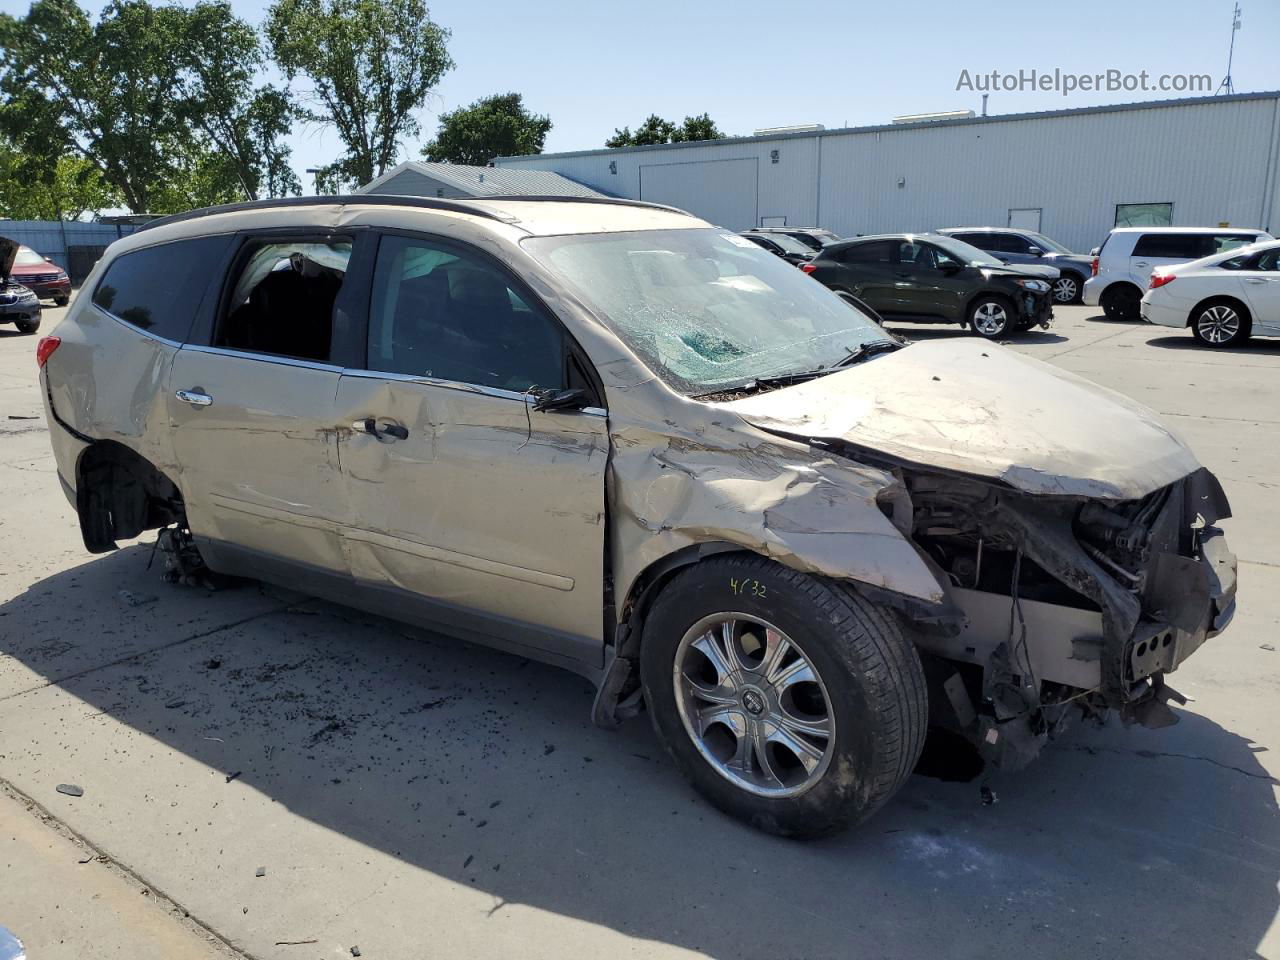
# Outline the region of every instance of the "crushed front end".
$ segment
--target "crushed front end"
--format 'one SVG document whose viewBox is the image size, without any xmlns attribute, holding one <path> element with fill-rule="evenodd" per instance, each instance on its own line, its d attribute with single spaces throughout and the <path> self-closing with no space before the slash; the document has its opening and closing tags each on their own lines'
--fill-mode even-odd
<svg viewBox="0 0 1280 960">
<path fill-rule="evenodd" d="M 950 630 L 920 629 L 915 636 L 930 678 L 932 723 L 956 729 L 977 745 L 987 762 L 1013 768 L 1030 760 L 1076 708 L 1097 718 L 1114 709 L 1126 721 L 1162 727 L 1176 720 L 1165 701 L 1177 697 L 1163 679 L 1229 622 L 1235 610 L 1236 562 L 1215 522 L 1230 515 L 1225 495 L 1215 477 L 1203 468 L 1138 500 L 1120 501 L 1024 493 L 978 479 L 899 468 L 910 499 L 912 540 L 936 566 L 964 620 Z"/>
</svg>

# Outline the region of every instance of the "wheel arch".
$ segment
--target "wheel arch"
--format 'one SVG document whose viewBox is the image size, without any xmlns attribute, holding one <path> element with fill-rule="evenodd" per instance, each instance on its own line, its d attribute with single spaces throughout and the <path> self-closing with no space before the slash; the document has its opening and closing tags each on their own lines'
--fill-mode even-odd
<svg viewBox="0 0 1280 960">
<path fill-rule="evenodd" d="M 132 538 L 149 529 L 156 529 L 184 519 L 183 500 L 177 484 L 162 470 L 126 445 L 114 440 L 96 440 L 79 453 L 75 469 L 76 506 L 85 548 L 92 553 L 103 553 L 117 548 L 116 540 Z"/>
<path fill-rule="evenodd" d="M 1141 287 L 1130 280 L 1125 279 L 1111 281 L 1099 294 L 1099 304 L 1106 297 L 1121 292 L 1123 288 L 1129 288 L 1133 290 L 1140 300 L 1144 292 Z"/>
</svg>

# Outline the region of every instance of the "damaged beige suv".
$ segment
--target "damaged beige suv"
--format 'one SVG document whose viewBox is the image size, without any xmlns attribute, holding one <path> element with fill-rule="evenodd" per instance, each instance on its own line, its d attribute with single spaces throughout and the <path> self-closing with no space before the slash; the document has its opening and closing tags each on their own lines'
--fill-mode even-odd
<svg viewBox="0 0 1280 960">
<path fill-rule="evenodd" d="M 1164 678 L 1233 615 L 1236 565 L 1215 522 L 1229 511 L 1218 483 L 1145 408 L 1067 373 L 991 344 L 959 339 L 907 345 L 801 272 L 742 238 L 672 209 L 631 202 L 522 198 L 463 201 L 357 196 L 265 202 L 200 211 L 157 221 L 108 249 L 65 319 L 37 350 L 58 471 L 92 553 L 156 528 L 174 579 L 198 581 L 209 571 L 273 581 L 569 668 L 597 684 L 594 719 L 607 726 L 646 709 L 677 765 L 713 804 L 769 832 L 814 837 L 863 820 L 895 793 L 913 769 L 929 726 L 953 728 L 996 764 L 1025 763 L 1071 711 L 1158 724 L 1172 720 Z"/>
</svg>

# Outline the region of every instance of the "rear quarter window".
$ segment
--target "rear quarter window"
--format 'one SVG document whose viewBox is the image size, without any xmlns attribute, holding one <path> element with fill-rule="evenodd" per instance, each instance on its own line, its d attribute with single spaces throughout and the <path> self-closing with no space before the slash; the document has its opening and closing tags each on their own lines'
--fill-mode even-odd
<svg viewBox="0 0 1280 960">
<path fill-rule="evenodd" d="M 1155 233 L 1142 235 L 1135 245 L 1132 256 L 1139 257 L 1181 259 L 1197 259 L 1208 254 L 1207 247 L 1210 237 L 1200 234 Z"/>
<path fill-rule="evenodd" d="M 230 241 L 229 237 L 216 236 L 174 241 L 120 255 L 109 264 L 93 293 L 92 303 L 126 323 L 159 337 L 178 342 L 186 340 L 213 273 L 221 264 L 223 255 Z"/>
</svg>

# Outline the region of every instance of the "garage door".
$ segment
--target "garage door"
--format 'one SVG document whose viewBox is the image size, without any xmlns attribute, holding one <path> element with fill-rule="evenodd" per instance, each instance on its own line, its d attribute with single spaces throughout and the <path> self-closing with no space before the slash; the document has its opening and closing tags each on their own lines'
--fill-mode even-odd
<svg viewBox="0 0 1280 960">
<path fill-rule="evenodd" d="M 640 199 L 679 207 L 713 223 L 734 230 L 743 230 L 757 225 L 757 158 L 732 159 L 646 165 L 640 166 Z"/>
</svg>

